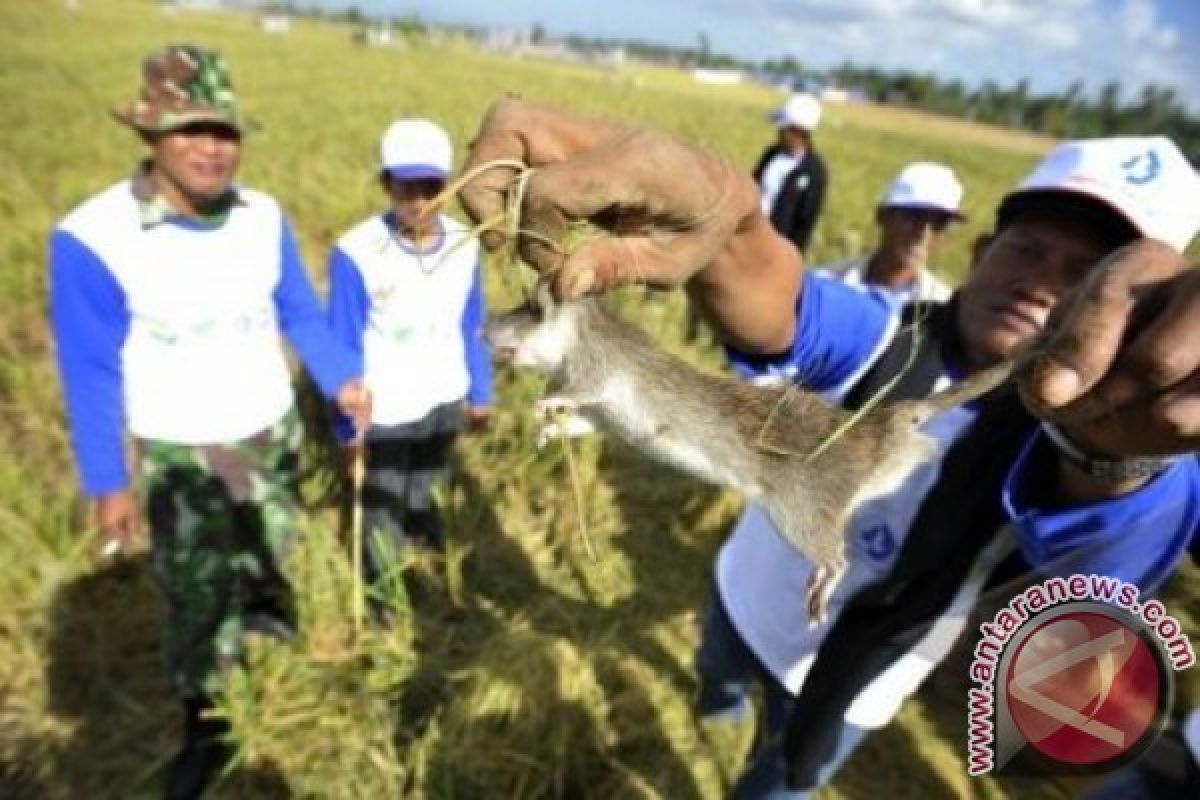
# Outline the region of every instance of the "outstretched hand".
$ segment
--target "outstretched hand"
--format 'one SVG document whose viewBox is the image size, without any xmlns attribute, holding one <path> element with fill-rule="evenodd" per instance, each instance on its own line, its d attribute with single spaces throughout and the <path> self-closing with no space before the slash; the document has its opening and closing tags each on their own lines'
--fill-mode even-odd
<svg viewBox="0 0 1200 800">
<path fill-rule="evenodd" d="M 1184 268 L 1183 258 L 1173 249 L 1157 240 L 1143 239 L 1115 252 L 1060 304 L 1048 322 L 1037 353 L 1019 379 L 1024 400 L 1038 415 L 1056 422 L 1078 445 L 1091 452 L 1116 458 L 1193 452 L 1200 447 L 1200 270 Z"/>
<path fill-rule="evenodd" d="M 570 298 L 633 282 L 676 287 L 713 261 L 757 203 L 755 189 L 725 159 L 689 147 L 659 132 L 607 121 L 595 120 L 507 98 L 492 106 L 471 149 L 466 171 L 496 160 L 516 160 L 532 168 L 522 203 L 518 247 L 523 260 L 548 277 L 558 298 Z M 513 169 L 496 168 L 482 173 L 459 192 L 465 209 L 478 222 L 502 216 L 515 182 Z M 571 241 L 572 224 L 590 222 L 599 235 Z M 484 243 L 493 248 L 505 240 L 502 231 L 485 235 Z"/>
<path fill-rule="evenodd" d="M 686 145 L 662 133 L 616 122 L 595 119 L 506 98 L 492 106 L 472 147 L 464 172 L 475 176 L 460 189 L 461 202 L 474 221 L 500 226 L 483 236 L 485 246 L 494 249 L 514 236 L 521 259 L 541 273 L 558 299 L 570 299 L 633 282 L 662 287 L 687 286 L 690 296 L 720 335 L 731 345 L 752 352 L 778 352 L 790 345 L 802 263 L 797 250 L 775 232 L 761 211 L 757 186 L 723 157 Z M 519 220 L 513 220 L 508 206 L 520 192 Z M 515 166 L 519 164 L 533 170 L 526 174 Z"/>
</svg>

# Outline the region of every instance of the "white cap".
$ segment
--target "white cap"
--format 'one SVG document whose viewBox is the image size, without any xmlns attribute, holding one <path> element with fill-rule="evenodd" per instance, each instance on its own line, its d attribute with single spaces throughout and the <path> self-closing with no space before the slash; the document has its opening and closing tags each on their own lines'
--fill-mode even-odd
<svg viewBox="0 0 1200 800">
<path fill-rule="evenodd" d="M 959 219 L 965 218 L 960 208 L 964 190 L 951 168 L 941 164 L 929 162 L 915 162 L 903 168 L 889 186 L 880 202 L 880 206 L 922 209 L 944 212 Z"/>
<path fill-rule="evenodd" d="M 1200 178 L 1176 145 L 1165 136 L 1125 137 L 1064 142 L 1051 151 L 1017 189 L 1007 197 L 1001 208 L 1026 194 L 1041 191 L 1063 191 L 1080 193 L 1097 199 L 1125 218 L 1143 236 L 1162 240 L 1182 253 L 1200 227 Z"/>
<path fill-rule="evenodd" d="M 423 119 L 400 119 L 393 122 L 383 135 L 381 142 L 382 169 L 394 178 L 402 180 L 429 178 L 445 179 L 451 170 L 453 158 L 452 144 L 446 132 L 433 122 Z"/>
<path fill-rule="evenodd" d="M 796 127 L 810 132 L 815 130 L 819 123 L 821 115 L 821 106 L 817 98 L 810 94 L 795 94 L 781 107 L 770 114 L 769 119 L 778 127 Z"/>
</svg>

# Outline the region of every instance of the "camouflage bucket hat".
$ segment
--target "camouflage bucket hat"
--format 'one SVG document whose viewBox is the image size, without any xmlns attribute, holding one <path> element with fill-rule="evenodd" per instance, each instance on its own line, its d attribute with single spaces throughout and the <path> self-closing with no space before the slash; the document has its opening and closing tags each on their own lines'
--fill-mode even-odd
<svg viewBox="0 0 1200 800">
<path fill-rule="evenodd" d="M 143 83 L 138 100 L 129 107 L 112 111 L 114 116 L 122 122 L 144 132 L 167 132 L 197 121 L 213 121 L 227 124 L 242 134 L 254 129 L 254 125 L 240 115 L 226 62 L 217 52 L 190 45 L 170 45 L 165 50 L 149 55 L 142 65 Z"/>
</svg>

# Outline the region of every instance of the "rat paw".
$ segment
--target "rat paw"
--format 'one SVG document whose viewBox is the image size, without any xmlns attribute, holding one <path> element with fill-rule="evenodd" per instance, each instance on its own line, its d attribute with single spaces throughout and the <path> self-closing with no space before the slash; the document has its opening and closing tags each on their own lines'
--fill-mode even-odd
<svg viewBox="0 0 1200 800">
<path fill-rule="evenodd" d="M 553 440 L 564 437 L 569 438 L 575 438 L 594 433 L 596 428 L 587 418 L 577 414 L 570 414 L 546 423 L 540 428 L 537 439 L 537 449 L 542 449 Z"/>
<path fill-rule="evenodd" d="M 537 417 L 544 420 L 551 421 L 564 414 L 573 416 L 579 406 L 576 401 L 564 395 L 549 395 L 536 401 L 534 405 L 534 412 Z"/>
<path fill-rule="evenodd" d="M 833 594 L 845 571 L 845 562 L 840 561 L 815 567 L 810 578 L 806 595 L 806 601 L 809 614 L 809 627 L 817 627 L 826 621 L 828 614 L 828 608 Z"/>
</svg>

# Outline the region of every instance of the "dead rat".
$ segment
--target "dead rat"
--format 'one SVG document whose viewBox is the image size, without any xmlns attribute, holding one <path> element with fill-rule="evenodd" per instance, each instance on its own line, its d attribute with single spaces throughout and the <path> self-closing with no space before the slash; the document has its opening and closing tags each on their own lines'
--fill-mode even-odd
<svg viewBox="0 0 1200 800">
<path fill-rule="evenodd" d="M 658 348 L 642 330 L 617 318 L 595 297 L 556 305 L 542 292 L 537 300 L 490 319 L 486 335 L 498 358 L 548 375 L 555 392 L 539 402 L 540 411 L 566 411 L 579 416 L 552 424 L 552 431 L 574 435 L 588 428 L 579 418 L 619 436 L 649 456 L 707 482 L 736 489 L 763 506 L 783 538 L 816 565 L 807 595 L 811 620 L 822 620 L 825 606 L 844 569 L 844 531 L 849 518 L 863 502 L 896 489 L 912 468 L 932 455 L 934 442 L 918 428 L 931 417 L 982 395 L 1005 381 L 1013 369 L 1009 361 L 975 374 L 958 385 L 924 399 L 871 410 L 825 445 L 852 415 L 799 386 L 763 387 L 703 372 Z"/>
</svg>

